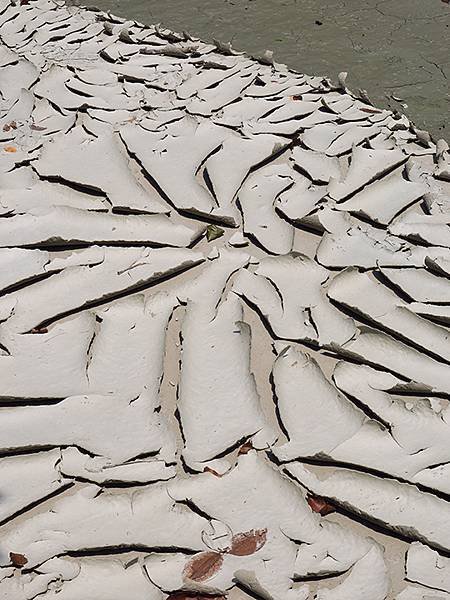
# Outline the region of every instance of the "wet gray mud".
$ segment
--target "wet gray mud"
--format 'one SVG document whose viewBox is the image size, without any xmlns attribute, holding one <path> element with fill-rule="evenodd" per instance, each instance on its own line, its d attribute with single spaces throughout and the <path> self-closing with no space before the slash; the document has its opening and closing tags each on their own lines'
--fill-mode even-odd
<svg viewBox="0 0 450 600">
<path fill-rule="evenodd" d="M 267 49 L 273 50 L 276 60 L 304 73 L 334 77 L 341 71 L 349 71 L 348 86 L 353 89 L 364 88 L 376 106 L 397 109 L 408 116 L 418 127 L 427 129 L 437 138 L 448 137 L 449 128 L 450 78 L 450 5 L 442 0 L 387 0 L 383 1 L 365 0 L 326 1 L 321 0 L 156 0 L 92 0 L 95 5 L 124 17 L 148 23 L 160 23 L 173 30 L 185 30 L 206 40 L 232 41 L 234 47 L 252 54 L 261 54 Z M 75 0 L 74 4 L 82 5 L 90 2 Z"/>
</svg>

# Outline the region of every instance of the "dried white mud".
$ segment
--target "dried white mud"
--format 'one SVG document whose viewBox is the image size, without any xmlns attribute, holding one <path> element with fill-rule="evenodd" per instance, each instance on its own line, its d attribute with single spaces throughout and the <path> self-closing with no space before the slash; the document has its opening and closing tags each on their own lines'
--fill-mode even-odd
<svg viewBox="0 0 450 600">
<path fill-rule="evenodd" d="M 450 597 L 450 407 L 450 317 L 449 146 L 414 128 L 404 116 L 377 109 L 346 90 L 344 73 L 338 83 L 293 72 L 273 62 L 270 52 L 254 60 L 222 44 L 207 44 L 183 34 L 45 0 L 0 1 L 0 598 L 7 600 L 157 600 L 261 598 L 267 600 L 419 600 Z"/>
</svg>

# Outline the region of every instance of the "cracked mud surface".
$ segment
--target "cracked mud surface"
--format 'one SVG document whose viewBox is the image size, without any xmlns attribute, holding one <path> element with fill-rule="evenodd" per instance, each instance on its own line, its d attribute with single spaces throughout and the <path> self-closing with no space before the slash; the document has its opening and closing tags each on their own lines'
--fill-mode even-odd
<svg viewBox="0 0 450 600">
<path fill-rule="evenodd" d="M 0 1 L 0 600 L 249 600 L 450 600 L 450 333 L 450 160 L 448 144 L 411 124 L 405 115 L 377 108 L 348 90 L 343 72 L 335 85 L 327 78 L 291 72 L 267 53 L 257 61 L 225 44 L 211 44 L 182 33 L 43 0 Z"/>
<path fill-rule="evenodd" d="M 320 73 L 335 79 L 339 71 L 349 71 L 349 84 L 353 89 L 364 88 L 376 105 L 399 110 L 409 116 L 419 127 L 427 129 L 436 137 L 449 137 L 450 64 L 448 39 L 450 35 L 450 6 L 440 0 L 380 0 L 348 0 L 337 2 L 322 0 L 280 0 L 275 3 L 270 0 L 191 0 L 185 3 L 174 0 L 96 0 L 95 5 L 125 17 L 151 23 L 161 22 L 164 26 L 177 30 L 186 30 L 208 40 L 232 41 L 235 47 L 250 53 L 261 54 L 267 49 L 274 50 L 276 60 L 304 73 Z M 75 0 L 75 4 L 84 4 L 79 0 Z"/>
</svg>

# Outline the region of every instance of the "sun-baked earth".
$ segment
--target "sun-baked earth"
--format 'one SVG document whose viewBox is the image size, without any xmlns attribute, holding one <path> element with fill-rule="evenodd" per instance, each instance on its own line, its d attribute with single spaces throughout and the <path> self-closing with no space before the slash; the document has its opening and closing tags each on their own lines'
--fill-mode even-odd
<svg viewBox="0 0 450 600">
<path fill-rule="evenodd" d="M 450 169 L 448 145 L 411 126 L 405 116 L 378 109 L 347 91 L 343 72 L 336 83 L 294 72 L 273 62 L 270 52 L 256 60 L 219 43 L 209 45 L 189 36 L 45 0 L 0 1 L 0 599 L 5 600 L 169 600 L 261 598 L 267 600 L 450 600 L 450 282 Z"/>
</svg>

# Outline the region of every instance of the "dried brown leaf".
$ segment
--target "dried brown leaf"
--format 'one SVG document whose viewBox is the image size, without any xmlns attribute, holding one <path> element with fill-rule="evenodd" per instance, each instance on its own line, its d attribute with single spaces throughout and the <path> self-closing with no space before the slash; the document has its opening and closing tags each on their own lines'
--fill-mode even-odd
<svg viewBox="0 0 450 600">
<path fill-rule="evenodd" d="M 41 327 L 43 328 L 32 328 L 30 331 L 31 334 L 43 334 L 48 333 L 48 329 L 45 327 Z"/>
<path fill-rule="evenodd" d="M 28 560 L 23 554 L 12 552 L 9 553 L 10 560 L 13 566 L 20 568 L 24 566 L 28 563 Z"/>
<path fill-rule="evenodd" d="M 363 112 L 371 114 L 379 114 L 383 111 L 376 109 L 362 107 L 360 110 Z"/>
<path fill-rule="evenodd" d="M 198 582 L 206 581 L 215 575 L 220 569 L 223 563 L 223 556 L 221 553 L 213 551 L 205 551 L 207 552 L 202 552 L 192 557 L 186 565 L 183 571 L 183 576 L 188 579 Z"/>
<path fill-rule="evenodd" d="M 4 149 L 5 152 L 13 153 L 17 152 L 17 148 L 16 148 L 13 146 L 5 146 Z"/>
<path fill-rule="evenodd" d="M 266 542 L 267 536 L 267 529 L 253 530 L 253 529 L 247 532 L 238 533 L 233 536 L 231 546 L 229 553 L 236 556 L 247 556 L 253 554 L 263 547 Z"/>
<path fill-rule="evenodd" d="M 315 512 L 320 514 L 323 516 L 335 512 L 335 508 L 325 500 L 323 498 L 316 496 L 308 496 L 307 501 L 311 509 Z"/>
<path fill-rule="evenodd" d="M 246 442 L 239 448 L 238 453 L 238 455 L 246 454 L 252 450 L 253 448 L 251 441 L 250 440 Z"/>
<path fill-rule="evenodd" d="M 31 124 L 29 128 L 35 131 L 42 131 L 46 129 L 46 127 L 40 126 L 35 124 Z"/>
</svg>

